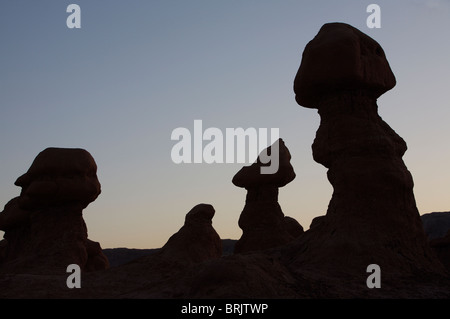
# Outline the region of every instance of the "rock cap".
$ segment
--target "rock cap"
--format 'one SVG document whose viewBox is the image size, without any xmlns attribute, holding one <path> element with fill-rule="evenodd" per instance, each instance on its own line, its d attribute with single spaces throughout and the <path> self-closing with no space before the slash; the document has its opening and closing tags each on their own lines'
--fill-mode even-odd
<svg viewBox="0 0 450 319">
<path fill-rule="evenodd" d="M 205 204 L 204 203 L 194 206 L 186 215 L 185 220 L 185 224 L 196 223 L 205 223 L 212 224 L 212 218 L 213 218 L 215 214 L 215 210 L 213 206 L 209 204 Z"/>
<path fill-rule="evenodd" d="M 266 166 L 269 164 L 263 164 L 260 159 L 261 153 L 258 157 L 256 162 L 249 166 L 245 166 L 235 174 L 231 182 L 236 186 L 246 188 L 250 188 L 268 185 L 266 186 L 282 187 L 289 183 L 294 179 L 296 175 L 290 161 L 291 155 L 283 140 L 280 138 L 265 150 L 267 154 L 271 154 L 272 147 L 277 144 L 279 152 L 279 167 L 276 173 L 272 174 L 261 174 L 261 166 Z"/>
<path fill-rule="evenodd" d="M 96 174 L 97 168 L 95 161 L 89 152 L 83 149 L 77 148 L 47 148 L 38 154 L 28 171 L 16 180 L 15 185 L 22 187 L 22 192 L 20 196 L 20 207 L 29 209 L 74 202 L 81 204 L 83 208 L 96 199 L 101 192 L 101 187 Z"/>
<path fill-rule="evenodd" d="M 396 80 L 381 46 L 372 38 L 350 25 L 343 23 L 328 23 L 323 25 L 318 33 L 306 46 L 303 53 L 300 67 L 294 81 L 295 98 L 298 104 L 310 108 L 318 108 L 318 101 L 322 96 L 341 91 L 364 91 L 376 99 L 381 95 L 395 86 Z"/>
</svg>

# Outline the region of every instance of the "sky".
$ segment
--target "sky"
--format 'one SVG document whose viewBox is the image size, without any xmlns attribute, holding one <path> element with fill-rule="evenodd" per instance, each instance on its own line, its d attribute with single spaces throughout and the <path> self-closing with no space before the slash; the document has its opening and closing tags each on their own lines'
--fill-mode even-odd
<svg viewBox="0 0 450 319">
<path fill-rule="evenodd" d="M 279 190 L 279 202 L 285 215 L 295 217 L 306 230 L 315 216 L 325 215 L 332 193 L 325 168 L 313 160 L 311 146 L 321 119 L 316 110 L 303 108 L 294 101 L 293 83 L 304 47 L 317 33 L 322 25 L 329 22 L 346 22 L 361 30 L 381 44 L 397 80 L 397 86 L 378 99 L 380 116 L 408 143 L 408 150 L 403 158 L 414 179 L 416 201 L 420 214 L 450 210 L 450 124 L 450 104 L 448 95 L 450 80 L 450 0 L 343 1 L 269 0 L 187 0 L 107 0 L 42 0 L 38 1 L 6 0 L 0 3 L 0 210 L 11 199 L 20 194 L 20 188 L 14 185 L 15 179 L 27 171 L 36 155 L 47 147 L 85 148 L 94 158 L 98 167 L 97 174 L 102 187 L 102 194 L 83 211 L 90 239 L 99 242 L 103 248 L 160 248 L 183 224 L 186 213 L 198 203 L 208 203 L 215 207 L 213 226 L 221 237 L 237 239 L 242 235 L 237 221 L 245 203 L 246 190 L 232 185 L 232 177 L 245 163 L 175 164 L 171 157 L 171 150 L 177 142 L 170 138 L 176 128 L 183 127 L 194 133 L 194 120 L 202 120 L 203 129 L 213 127 L 225 132 L 226 128 L 277 128 L 292 156 L 291 162 L 296 173 L 296 179 Z M 379 4 L 381 28 L 368 28 L 366 7 L 372 3 Z M 81 8 L 81 28 L 68 28 L 66 21 L 71 13 L 65 11 L 72 2 Z"/>
</svg>

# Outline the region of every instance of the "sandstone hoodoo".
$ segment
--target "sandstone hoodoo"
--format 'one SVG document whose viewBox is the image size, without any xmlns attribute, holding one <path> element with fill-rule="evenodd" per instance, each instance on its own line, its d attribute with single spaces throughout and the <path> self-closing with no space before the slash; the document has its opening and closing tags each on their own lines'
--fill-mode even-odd
<svg viewBox="0 0 450 319">
<path fill-rule="evenodd" d="M 33 272 L 47 272 L 52 273 L 56 270 L 65 272 L 66 267 L 70 264 L 78 264 L 81 269 L 87 271 L 108 268 L 108 260 L 103 254 L 99 244 L 88 239 L 87 228 L 82 215 L 82 210 L 98 197 L 101 191 L 101 187 L 96 175 L 97 167 L 95 162 L 90 153 L 82 149 L 56 148 L 47 148 L 38 155 L 27 172 L 16 180 L 15 185 L 22 187 L 21 194 L 7 203 L 3 212 L 0 213 L 0 229 L 5 231 L 3 245 L 3 260 L 0 268 L 10 269 L 16 272 L 28 271 Z"/>
<path fill-rule="evenodd" d="M 101 187 L 96 174 L 97 170 L 97 166 L 93 158 L 90 153 L 83 149 L 57 148 L 47 148 L 36 157 L 28 171 L 16 180 L 15 185 L 23 188 L 19 199 L 21 208 L 36 208 L 63 205 L 73 203 L 79 205 L 84 208 L 98 197 L 101 192 Z"/>
<path fill-rule="evenodd" d="M 271 248 L 285 244 L 293 240 L 297 236 L 303 232 L 303 228 L 292 218 L 285 218 L 278 201 L 278 194 L 279 188 L 284 186 L 291 182 L 296 176 L 292 166 L 290 163 L 291 155 L 283 140 L 279 139 L 271 146 L 264 150 L 265 154 L 271 154 L 272 150 L 279 150 L 279 166 L 277 171 L 273 174 L 261 174 L 261 167 L 265 165 L 261 160 L 261 154 L 258 158 L 256 162 L 249 166 L 245 166 L 233 177 L 232 181 L 235 186 L 241 187 L 247 189 L 246 203 L 239 219 L 239 226 L 243 231 L 242 235 L 235 246 L 235 253 L 240 253 Z"/>
<path fill-rule="evenodd" d="M 391 272 L 410 273 L 419 270 L 440 272 L 442 267 L 429 249 L 415 201 L 413 190 L 413 179 L 402 159 L 407 147 L 405 142 L 378 114 L 377 98 L 395 86 L 396 81 L 382 48 L 376 41 L 348 24 L 340 23 L 330 23 L 324 25 L 314 39 L 307 44 L 304 50 L 300 67 L 294 81 L 295 99 L 301 106 L 318 109 L 321 120 L 312 148 L 314 160 L 328 168 L 327 176 L 334 190 L 326 215 L 297 241 L 294 248 L 297 253 L 296 265 L 309 264 L 335 271 L 359 271 L 363 274 L 367 265 L 374 263 L 380 266 L 384 274 Z"/>
<path fill-rule="evenodd" d="M 222 254 L 222 241 L 212 225 L 212 219 L 215 214 L 214 206 L 207 204 L 198 204 L 189 211 L 185 218 L 185 222 L 178 232 L 171 236 L 158 255 L 158 258 L 166 258 L 180 260 L 186 263 L 192 262 L 196 263 L 211 259 L 220 258 Z"/>
</svg>

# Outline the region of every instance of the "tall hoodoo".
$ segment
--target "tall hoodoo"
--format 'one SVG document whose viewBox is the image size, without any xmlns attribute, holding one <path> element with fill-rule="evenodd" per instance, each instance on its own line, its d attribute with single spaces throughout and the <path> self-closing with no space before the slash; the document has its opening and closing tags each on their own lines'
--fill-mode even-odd
<svg viewBox="0 0 450 319">
<path fill-rule="evenodd" d="M 382 48 L 376 41 L 350 25 L 342 23 L 330 23 L 324 25 L 314 39 L 307 44 L 304 50 L 300 67 L 294 81 L 295 100 L 303 107 L 318 109 L 321 120 L 312 148 L 314 160 L 328 168 L 327 176 L 334 190 L 326 215 L 317 226 L 305 233 L 295 248 L 305 253 L 297 261 L 331 266 L 334 270 L 354 267 L 361 269 L 372 263 L 378 264 L 386 271 L 406 271 L 414 269 L 440 269 L 428 247 L 413 194 L 413 179 L 402 159 L 407 147 L 405 142 L 378 114 L 377 98 L 395 86 L 396 81 Z"/>
<path fill-rule="evenodd" d="M 303 232 L 302 227 L 291 218 L 287 219 L 284 215 L 278 202 L 278 194 L 279 188 L 284 186 L 291 182 L 296 176 L 290 161 L 291 157 L 290 153 L 282 139 L 279 139 L 265 151 L 267 155 L 274 150 L 279 150 L 279 166 L 277 171 L 273 174 L 261 174 L 261 166 L 264 166 L 259 156 L 256 162 L 249 166 L 245 166 L 234 176 L 232 181 L 235 186 L 241 187 L 247 189 L 246 203 L 239 219 L 239 225 L 243 232 L 242 236 L 236 244 L 235 249 L 235 253 L 240 253 L 271 248 L 285 244 L 293 240 L 293 237 Z"/>
</svg>

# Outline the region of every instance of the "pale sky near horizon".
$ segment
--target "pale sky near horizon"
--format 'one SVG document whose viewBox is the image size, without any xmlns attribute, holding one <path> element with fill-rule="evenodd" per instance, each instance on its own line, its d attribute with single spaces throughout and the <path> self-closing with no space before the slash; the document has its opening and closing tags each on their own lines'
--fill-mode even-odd
<svg viewBox="0 0 450 319">
<path fill-rule="evenodd" d="M 277 128 L 291 153 L 296 179 L 280 190 L 279 202 L 285 214 L 295 218 L 307 229 L 314 217 L 325 214 L 332 192 L 324 167 L 313 161 L 311 148 L 320 120 L 316 110 L 303 108 L 296 104 L 292 87 L 304 47 L 326 22 L 346 22 L 372 37 L 382 45 L 397 80 L 397 86 L 378 100 L 380 116 L 408 143 L 408 150 L 403 159 L 414 177 L 416 202 L 421 214 L 437 211 L 450 211 L 450 124 L 450 104 L 448 95 L 450 80 L 450 0 L 345 1 L 261 0 L 208 1 L 204 0 L 116 1 L 58 0 L 26 1 L 0 1 L 0 37 L 2 41 L 0 65 L 0 212 L 7 202 L 21 192 L 13 182 L 27 170 L 38 153 L 48 147 L 79 147 L 88 150 L 96 160 L 102 194 L 83 211 L 90 239 L 100 242 L 102 247 L 159 248 L 183 225 L 185 215 L 195 204 L 208 203 L 215 207 L 214 227 L 222 238 L 240 238 L 241 232 L 237 223 L 245 202 L 246 191 L 233 185 L 230 179 L 244 164 L 173 164 L 170 151 L 177 142 L 170 139 L 172 131 L 181 126 L 193 131 L 194 120 L 201 119 L 204 128 Z M 66 27 L 67 5 L 77 3 L 81 9 L 81 29 L 70 29 Z M 373 2 L 381 7 L 381 29 L 368 29 L 366 7 Z"/>
</svg>

